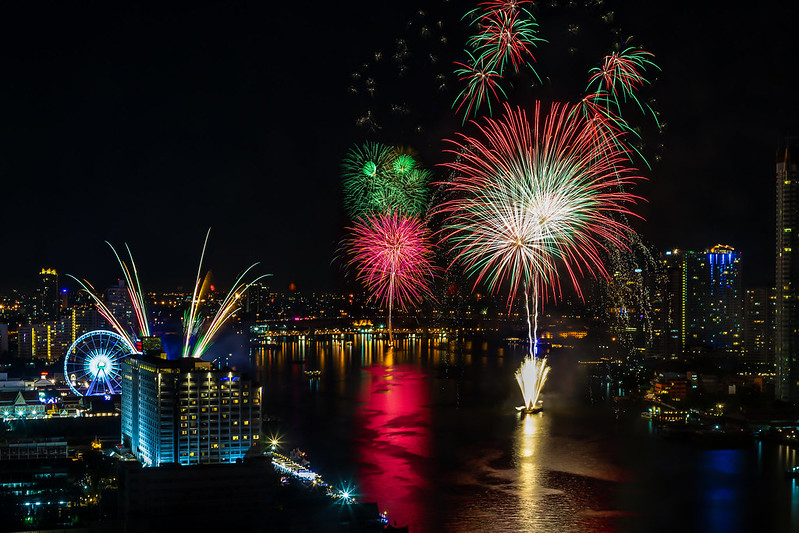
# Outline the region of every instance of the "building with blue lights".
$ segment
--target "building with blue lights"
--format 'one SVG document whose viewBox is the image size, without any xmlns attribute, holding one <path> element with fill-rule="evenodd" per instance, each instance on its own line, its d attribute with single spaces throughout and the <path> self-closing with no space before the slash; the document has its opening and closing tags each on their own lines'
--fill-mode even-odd
<svg viewBox="0 0 799 533">
<path fill-rule="evenodd" d="M 744 296 L 741 280 L 741 254 L 729 246 L 717 245 L 701 253 L 685 253 L 685 290 L 684 310 L 685 330 L 684 335 L 686 348 L 709 348 L 739 355 L 743 353 L 743 322 Z"/>
<path fill-rule="evenodd" d="M 158 466 L 164 464 L 177 463 L 182 465 L 232 463 L 242 459 L 252 446 L 260 445 L 261 390 L 238 372 L 218 369 L 209 362 L 190 358 L 167 360 L 164 353 L 160 356 L 144 355 L 127 358 L 123 364 L 122 405 L 122 442 L 144 466 Z"/>
<path fill-rule="evenodd" d="M 744 351 L 744 305 L 745 295 L 742 287 L 741 270 L 741 254 L 729 246 L 717 245 L 702 252 L 686 250 L 668 250 L 662 258 L 666 279 L 666 285 L 660 330 L 662 336 L 661 349 L 666 357 L 675 358 L 685 354 L 724 353 L 741 356 Z"/>
</svg>

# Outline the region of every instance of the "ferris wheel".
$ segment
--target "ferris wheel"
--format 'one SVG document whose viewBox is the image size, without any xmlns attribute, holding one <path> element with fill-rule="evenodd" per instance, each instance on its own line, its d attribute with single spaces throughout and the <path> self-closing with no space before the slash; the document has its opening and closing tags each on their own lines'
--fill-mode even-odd
<svg viewBox="0 0 799 533">
<path fill-rule="evenodd" d="M 68 350 L 64 363 L 64 376 L 71 390 L 78 396 L 112 395 L 121 393 L 121 363 L 123 359 L 133 353 L 127 342 L 117 333 L 105 330 L 95 330 L 78 337 Z"/>
</svg>

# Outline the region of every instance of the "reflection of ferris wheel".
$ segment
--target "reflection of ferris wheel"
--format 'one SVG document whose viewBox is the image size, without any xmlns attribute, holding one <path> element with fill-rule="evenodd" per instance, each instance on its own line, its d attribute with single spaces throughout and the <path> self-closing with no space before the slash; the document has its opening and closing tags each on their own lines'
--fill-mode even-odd
<svg viewBox="0 0 799 533">
<path fill-rule="evenodd" d="M 123 338 L 115 332 L 103 330 L 95 330 L 80 336 L 69 348 L 64 363 L 65 379 L 74 393 L 80 396 L 88 396 L 110 394 L 121 394 L 121 360 L 133 353 Z"/>
</svg>

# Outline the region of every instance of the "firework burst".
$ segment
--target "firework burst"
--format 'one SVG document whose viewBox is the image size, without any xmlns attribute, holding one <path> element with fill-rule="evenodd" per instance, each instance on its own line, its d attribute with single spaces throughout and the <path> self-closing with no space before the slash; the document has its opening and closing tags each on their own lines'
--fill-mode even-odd
<svg viewBox="0 0 799 533">
<path fill-rule="evenodd" d="M 493 293 L 507 283 L 509 305 L 522 287 L 534 287 L 545 295 L 551 287 L 553 296 L 560 292 L 557 267 L 562 264 L 579 295 L 578 277 L 587 274 L 607 275 L 600 256 L 606 242 L 623 248 L 629 228 L 614 217 L 619 213 L 633 214 L 629 207 L 639 198 L 619 189 L 620 184 L 630 184 L 640 179 L 625 153 L 615 141 L 597 145 L 594 128 L 571 106 L 554 104 L 548 115 L 541 117 L 540 105 L 536 104 L 532 125 L 524 111 L 505 105 L 505 115 L 498 120 L 486 119 L 482 125 L 478 124 L 479 138 L 460 135 L 460 140 L 450 141 L 455 147 L 456 160 L 443 165 L 453 170 L 453 180 L 440 184 L 450 196 L 436 210 L 445 215 L 444 237 L 453 247 L 457 258 L 475 278 L 475 286 L 483 281 Z M 610 139 L 622 134 L 609 129 L 605 134 Z"/>
<path fill-rule="evenodd" d="M 604 58 L 602 65 L 592 68 L 589 72 L 588 90 L 593 92 L 599 98 L 607 102 L 608 109 L 613 108 L 615 115 L 621 116 L 621 106 L 628 101 L 633 101 L 642 112 L 651 114 L 657 123 L 657 117 L 650 107 L 639 100 L 636 94 L 645 85 L 650 84 L 645 75 L 647 68 L 660 70 L 653 60 L 655 56 L 651 53 L 631 46 L 619 52 L 614 52 Z"/>
<path fill-rule="evenodd" d="M 581 294 L 578 278 L 587 275 L 608 277 L 600 253 L 609 246 L 624 247 L 630 230 L 616 215 L 632 214 L 630 207 L 638 199 L 621 188 L 640 179 L 635 169 L 629 167 L 628 155 L 618 137 L 623 134 L 613 128 L 602 129 L 602 137 L 597 137 L 597 127 L 574 106 L 553 104 L 548 114 L 541 116 L 540 105 L 536 104 L 532 124 L 521 109 L 514 110 L 506 104 L 504 116 L 497 120 L 489 119 L 477 125 L 479 137 L 460 136 L 459 140 L 451 141 L 456 160 L 443 165 L 452 170 L 452 180 L 441 184 L 448 198 L 437 209 L 445 218 L 442 237 L 453 246 L 455 257 L 475 279 L 475 287 L 483 281 L 492 293 L 507 285 L 509 308 L 519 291 L 523 288 L 528 320 L 530 351 L 516 376 L 525 401 L 524 412 L 537 408 L 537 400 L 548 371 L 545 359 L 536 360 L 538 308 L 540 295 L 560 293 L 558 267 L 564 268 L 577 293 Z M 530 290 L 534 298 L 532 322 L 529 304 Z"/>
<path fill-rule="evenodd" d="M 351 230 L 351 235 L 346 244 L 349 250 L 351 266 L 355 268 L 358 280 L 365 286 L 375 300 L 387 306 L 389 310 L 388 319 L 390 342 L 393 342 L 391 319 L 392 309 L 395 305 L 403 309 L 425 297 L 431 296 L 430 283 L 434 273 L 432 258 L 433 253 L 427 230 L 420 219 L 395 212 L 369 215 L 356 221 Z"/>
<path fill-rule="evenodd" d="M 506 8 L 489 10 L 477 19 L 477 24 L 482 30 L 469 40 L 469 44 L 477 53 L 482 61 L 500 73 L 504 73 L 509 63 L 516 72 L 524 65 L 532 68 L 532 64 L 535 60 L 531 50 L 540 42 L 544 40 L 538 36 L 538 25 L 527 10 Z"/>
<path fill-rule="evenodd" d="M 458 95 L 453 106 L 457 105 L 455 114 L 463 113 L 463 123 L 472 115 L 476 115 L 482 105 L 486 105 L 491 114 L 491 101 L 500 99 L 500 93 L 503 99 L 507 97 L 498 82 L 502 79 L 500 74 L 479 57 L 475 58 L 471 53 L 467 51 L 469 58 L 468 62 L 454 62 L 459 68 L 454 71 L 460 82 L 464 82 L 465 86 Z"/>
<path fill-rule="evenodd" d="M 376 143 L 367 142 L 362 146 L 357 146 L 350 150 L 342 163 L 343 188 L 346 208 L 350 216 L 355 219 L 371 213 L 387 212 L 395 210 L 407 214 L 420 215 L 426 210 L 429 199 L 429 185 L 431 174 L 428 170 L 422 169 L 414 158 L 396 148 Z"/>
</svg>

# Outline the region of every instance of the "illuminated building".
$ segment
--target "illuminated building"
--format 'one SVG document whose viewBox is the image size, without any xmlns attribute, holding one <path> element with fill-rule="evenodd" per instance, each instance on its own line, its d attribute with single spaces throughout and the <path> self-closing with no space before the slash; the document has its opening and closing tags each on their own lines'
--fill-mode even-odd
<svg viewBox="0 0 799 533">
<path fill-rule="evenodd" d="M 745 357 L 748 361 L 760 363 L 774 363 L 773 309 L 774 303 L 771 290 L 763 288 L 746 290 L 744 321 L 744 327 Z"/>
<path fill-rule="evenodd" d="M 58 286 L 58 275 L 56 269 L 42 268 L 39 274 L 39 283 L 35 290 L 35 308 L 33 314 L 36 322 L 40 321 L 53 320 L 57 319 L 61 308 L 61 296 Z"/>
<path fill-rule="evenodd" d="M 224 463 L 233 463 L 242 458 L 252 446 L 259 444 L 261 412 L 260 390 L 238 372 L 218 369 L 208 362 L 192 358 L 167 360 L 165 354 L 155 356 L 151 350 L 149 354 L 127 358 L 123 364 L 122 406 L 122 442 L 144 466 L 157 466 L 170 463 L 178 463 L 182 465 Z"/>
<path fill-rule="evenodd" d="M 41 320 L 51 320 L 57 318 L 61 307 L 61 296 L 58 287 L 58 275 L 55 269 L 42 268 L 39 274 L 39 284 L 36 290 L 37 317 Z"/>
<path fill-rule="evenodd" d="M 741 354 L 743 350 L 743 293 L 741 283 L 741 254 L 729 246 L 717 245 L 704 252 L 686 255 L 686 300 L 684 308 L 686 346 L 705 347 L 737 354 Z"/>
<path fill-rule="evenodd" d="M 80 336 L 89 331 L 100 329 L 108 329 L 108 325 L 93 308 L 72 308 L 57 320 L 21 326 L 18 332 L 18 346 L 19 356 L 24 359 L 38 359 L 52 363 L 63 358 L 72 343 Z"/>
<path fill-rule="evenodd" d="M 799 247 L 797 240 L 799 229 L 799 198 L 797 198 L 797 186 L 799 186 L 799 166 L 793 157 L 791 152 L 796 150 L 796 141 L 778 151 L 776 165 L 776 249 L 775 334 L 775 359 L 777 364 L 776 397 L 788 401 L 799 401 L 799 254 L 793 254 L 793 247 Z"/>
<path fill-rule="evenodd" d="M 52 349 L 55 342 L 57 322 L 46 322 L 48 323 L 24 325 L 19 327 L 18 334 L 18 351 L 20 358 L 29 360 L 38 359 L 47 361 L 49 363 L 55 362 L 57 358 Z"/>
<path fill-rule="evenodd" d="M 703 353 L 707 350 L 741 355 L 744 349 L 743 326 L 744 295 L 741 283 L 741 254 L 729 246 L 717 245 L 703 252 L 684 250 L 673 250 L 665 252 L 663 260 L 666 278 L 666 297 L 667 305 L 663 306 L 666 317 L 661 319 L 664 339 L 664 355 L 672 358 L 684 353 Z"/>
<path fill-rule="evenodd" d="M 653 307 L 654 320 L 655 324 L 656 352 L 666 358 L 674 359 L 680 357 L 683 352 L 683 332 L 684 328 L 683 313 L 683 293 L 684 252 L 678 249 L 666 251 L 661 257 L 664 278 L 662 288 L 658 290 Z"/>
<path fill-rule="evenodd" d="M 659 374 L 652 380 L 653 390 L 655 397 L 666 396 L 673 400 L 682 400 L 686 398 L 687 394 L 687 386 L 688 382 L 685 374 L 668 372 Z"/>
</svg>

